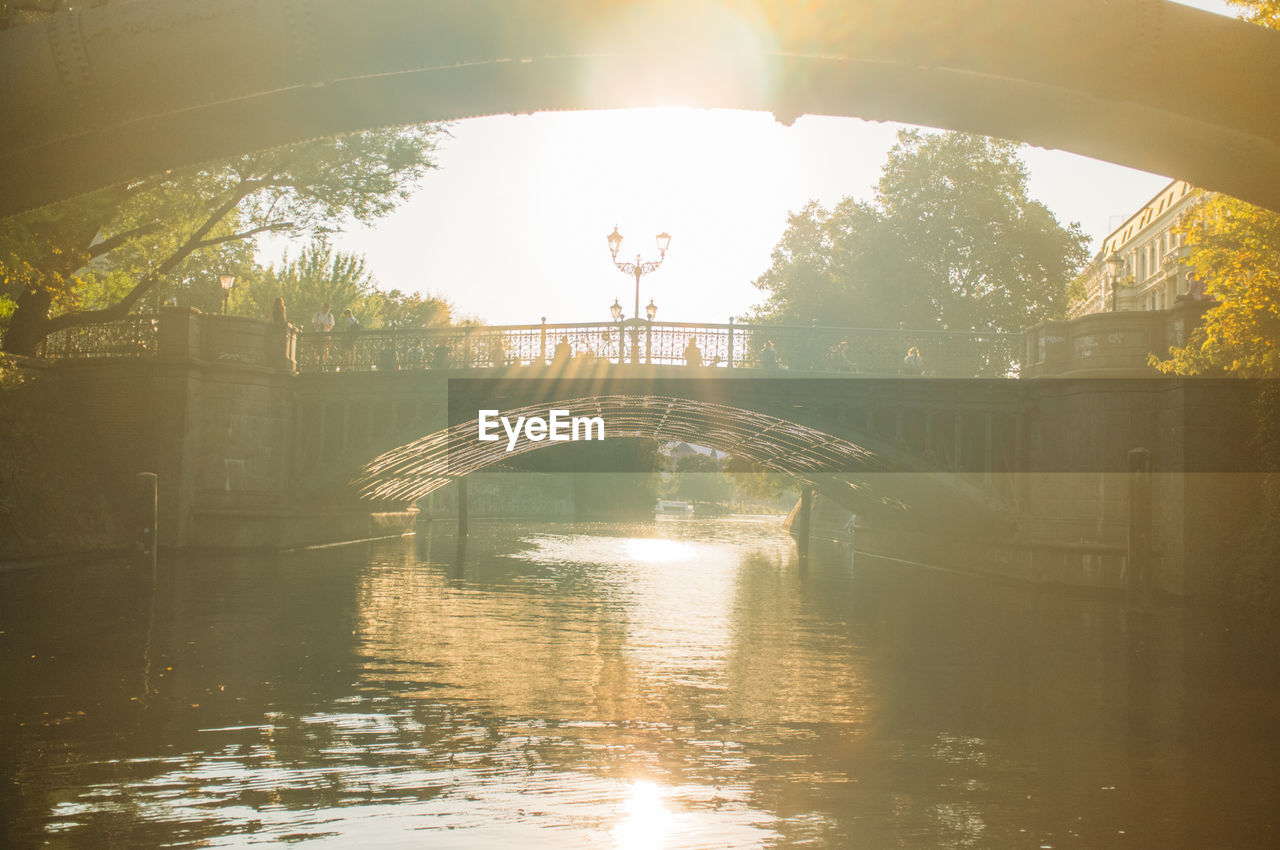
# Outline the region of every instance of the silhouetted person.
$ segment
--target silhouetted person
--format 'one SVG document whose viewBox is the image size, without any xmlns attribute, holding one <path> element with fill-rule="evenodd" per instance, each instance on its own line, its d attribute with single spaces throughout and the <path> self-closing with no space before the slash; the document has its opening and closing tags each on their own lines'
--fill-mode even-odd
<svg viewBox="0 0 1280 850">
<path fill-rule="evenodd" d="M 567 364 L 572 358 L 573 354 L 571 345 L 567 336 L 562 336 L 559 343 L 556 344 L 553 353 L 552 365 L 562 364 Z"/>
<path fill-rule="evenodd" d="M 918 375 L 922 373 L 923 369 L 923 360 L 917 347 L 912 346 L 904 358 L 903 365 L 904 373 L 909 374 Z"/>
<path fill-rule="evenodd" d="M 349 308 L 343 311 L 342 327 L 343 333 L 343 353 L 344 365 L 348 368 L 354 367 L 356 334 L 360 329 L 360 323 Z"/>
<path fill-rule="evenodd" d="M 327 369 L 333 339 L 328 335 L 333 329 L 335 325 L 335 319 L 331 311 L 331 303 L 325 302 L 321 310 L 314 313 L 312 323 L 314 332 L 325 334 L 320 345 L 320 361 Z"/>
<path fill-rule="evenodd" d="M 282 326 L 287 325 L 287 321 L 284 301 L 282 297 L 278 296 L 272 304 L 271 311 L 271 323 Z"/>
<path fill-rule="evenodd" d="M 380 372 L 398 371 L 399 367 L 398 362 L 397 355 L 392 341 L 389 339 L 385 341 L 383 346 L 379 353 L 377 361 L 377 370 Z"/>
<path fill-rule="evenodd" d="M 405 363 L 406 368 L 419 369 L 424 368 L 426 355 L 421 340 L 414 340 L 414 346 L 407 351 Z"/>
<path fill-rule="evenodd" d="M 491 338 L 489 349 L 489 358 L 491 366 L 505 366 L 507 357 L 503 339 L 500 335 L 496 335 Z"/>
<path fill-rule="evenodd" d="M 764 369 L 777 369 L 779 364 L 777 353 L 772 340 L 767 340 L 760 353 L 760 366 Z"/>
<path fill-rule="evenodd" d="M 327 333 L 332 331 L 335 325 L 335 319 L 331 311 L 331 303 L 325 302 L 321 310 L 314 314 L 312 322 L 314 331 L 318 333 Z"/>
<path fill-rule="evenodd" d="M 702 354 L 696 343 L 694 338 L 690 337 L 687 345 L 684 350 L 683 354 L 687 366 L 698 367 L 702 365 Z"/>
<path fill-rule="evenodd" d="M 828 352 L 827 364 L 830 371 L 852 371 L 853 365 L 848 355 L 848 345 L 847 341 L 841 341 Z"/>
<path fill-rule="evenodd" d="M 432 367 L 441 369 L 446 368 L 450 365 L 450 350 L 448 346 L 444 344 L 440 344 L 433 349 L 432 358 Z"/>
</svg>

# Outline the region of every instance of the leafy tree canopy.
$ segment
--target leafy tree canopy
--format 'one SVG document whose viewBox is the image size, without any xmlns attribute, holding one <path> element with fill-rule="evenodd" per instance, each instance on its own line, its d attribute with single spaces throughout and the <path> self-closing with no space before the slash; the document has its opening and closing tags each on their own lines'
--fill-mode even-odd
<svg viewBox="0 0 1280 850">
<path fill-rule="evenodd" d="M 1245 10 L 1240 16 L 1245 20 L 1275 29 L 1280 29 L 1280 0 L 1227 0 L 1228 4 Z"/>
<path fill-rule="evenodd" d="M 1206 295 L 1219 302 L 1205 313 L 1202 324 L 1192 331 L 1187 346 L 1170 349 L 1168 359 L 1153 358 L 1153 365 L 1166 373 L 1197 374 L 1221 370 L 1245 377 L 1280 377 L 1280 213 L 1265 210 L 1233 198 L 1215 195 L 1207 197 L 1182 224 L 1181 229 L 1191 250 L 1187 261 L 1204 285 Z"/>
<path fill-rule="evenodd" d="M 236 250 L 247 251 L 255 235 L 277 232 L 295 237 L 327 234 L 351 219 L 367 223 L 386 215 L 405 199 L 434 163 L 431 156 L 444 129 L 441 125 L 423 125 L 322 139 L 160 175 L 47 207 L 0 222 L 0 295 L 14 304 L 4 339 L 4 350 L 28 355 L 48 333 L 71 326 L 118 319 L 143 304 L 145 297 L 186 281 L 208 290 L 217 273 L 208 266 L 210 259 L 233 260 Z"/>
<path fill-rule="evenodd" d="M 769 268 L 754 284 L 769 296 L 757 315 L 762 319 L 807 324 L 816 318 L 829 325 L 975 331 L 1016 332 L 1032 322 L 1063 315 L 1066 287 L 1087 258 L 1087 238 L 1076 223 L 1064 228 L 1046 207 L 1027 195 L 1027 172 L 1014 143 L 959 133 L 927 133 L 903 129 L 885 165 L 872 203 L 845 198 L 830 212 L 814 202 L 792 215 Z"/>
<path fill-rule="evenodd" d="M 1170 349 L 1168 359 L 1151 358 L 1154 366 L 1167 373 L 1198 374 L 1220 370 L 1245 377 L 1280 377 L 1280 214 L 1223 195 L 1210 195 L 1182 222 L 1181 230 L 1191 251 L 1187 262 L 1204 285 L 1206 295 L 1220 302 L 1205 313 L 1202 324 L 1193 331 L 1186 347 Z M 1280 0 L 1227 0 L 1232 5 L 1246 10 L 1242 18 L 1280 30 Z M 1274 429 L 1277 406 L 1273 404 L 1268 414 Z"/>
<path fill-rule="evenodd" d="M 337 251 L 323 234 L 315 239 L 292 258 L 286 253 L 279 264 L 255 270 L 234 288 L 228 302 L 228 312 L 267 318 L 276 297 L 283 298 L 290 321 L 305 330 L 311 330 L 311 318 L 328 303 L 336 316 L 350 308 L 366 329 L 385 327 L 400 328 L 428 327 L 452 324 L 454 307 L 446 300 L 435 296 L 397 290 L 381 291 L 361 255 Z"/>
</svg>

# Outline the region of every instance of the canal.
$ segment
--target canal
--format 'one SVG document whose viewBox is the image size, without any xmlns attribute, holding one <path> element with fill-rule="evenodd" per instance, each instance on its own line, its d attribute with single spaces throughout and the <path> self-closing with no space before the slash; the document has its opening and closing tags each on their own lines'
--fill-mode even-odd
<svg viewBox="0 0 1280 850">
<path fill-rule="evenodd" d="M 1128 617 L 1113 599 L 1054 594 L 823 549 L 802 565 L 776 519 L 728 518 L 624 525 L 495 523 L 475 528 L 463 560 L 448 532 L 287 554 L 163 558 L 153 581 L 149 568 L 106 562 L 0 572 L 0 844 L 7 847 L 215 847 L 284 842 L 317 847 L 1063 847 L 1276 847 L 1280 797 L 1280 668 L 1275 630 L 1168 605 L 1143 618 Z"/>
</svg>

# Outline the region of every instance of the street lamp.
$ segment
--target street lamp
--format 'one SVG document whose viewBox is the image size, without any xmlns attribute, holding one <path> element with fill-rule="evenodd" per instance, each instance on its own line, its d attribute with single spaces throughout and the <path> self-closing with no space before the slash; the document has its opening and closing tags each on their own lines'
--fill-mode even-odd
<svg viewBox="0 0 1280 850">
<path fill-rule="evenodd" d="M 1117 251 L 1113 251 L 1105 260 L 1110 275 L 1111 287 L 1111 311 L 1114 312 L 1118 310 L 1118 297 L 1117 288 L 1125 265 L 1125 261 L 1121 254 Z"/>
<path fill-rule="evenodd" d="M 230 293 L 235 285 L 236 277 L 231 274 L 221 274 L 219 277 L 219 282 L 223 292 L 222 310 L 222 314 L 225 315 L 227 311 L 227 306 Z"/>
<path fill-rule="evenodd" d="M 646 315 L 649 321 L 652 322 L 656 315 L 658 308 L 652 297 L 646 308 Z"/>
<path fill-rule="evenodd" d="M 616 297 L 614 303 L 610 306 L 610 310 L 613 320 L 618 321 L 622 320 L 623 308 Z"/>
<path fill-rule="evenodd" d="M 619 263 L 617 258 L 623 239 L 616 226 L 607 238 L 611 255 L 616 267 L 625 274 L 633 275 L 635 279 L 635 295 L 633 321 L 639 321 L 640 310 L 639 295 L 640 280 L 643 275 L 655 271 L 661 264 L 669 247 L 671 236 L 665 232 L 656 235 L 656 242 L 660 255 L 659 261 L 643 262 L 638 253 L 634 263 Z M 633 334 L 633 362 L 638 362 L 638 334 Z M 650 322 L 658 309 L 651 300 L 648 312 Z"/>
</svg>

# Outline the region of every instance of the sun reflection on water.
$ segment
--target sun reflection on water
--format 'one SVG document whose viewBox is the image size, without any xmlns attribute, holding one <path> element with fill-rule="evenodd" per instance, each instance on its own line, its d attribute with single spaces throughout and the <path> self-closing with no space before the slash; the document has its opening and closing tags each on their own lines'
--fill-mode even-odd
<svg viewBox="0 0 1280 850">
<path fill-rule="evenodd" d="M 617 825 L 612 833 L 619 850 L 640 850 L 644 848 L 660 848 L 665 846 L 667 837 L 671 834 L 676 817 L 664 806 L 662 790 L 654 782 L 639 780 L 632 783 L 629 794 L 624 802 L 626 818 Z"/>
<path fill-rule="evenodd" d="M 693 560 L 694 548 L 688 544 L 675 540 L 655 538 L 630 538 L 623 541 L 623 549 L 627 558 L 644 563 L 669 563 Z"/>
</svg>

